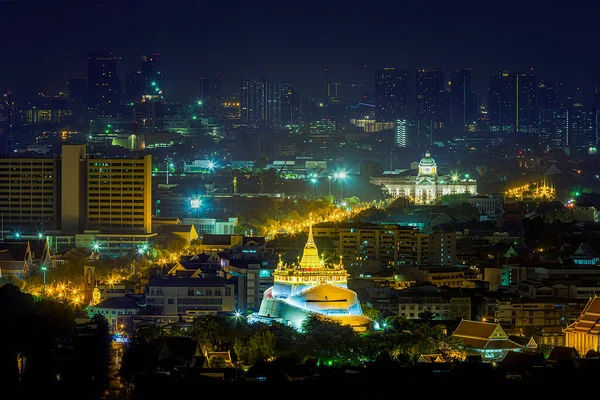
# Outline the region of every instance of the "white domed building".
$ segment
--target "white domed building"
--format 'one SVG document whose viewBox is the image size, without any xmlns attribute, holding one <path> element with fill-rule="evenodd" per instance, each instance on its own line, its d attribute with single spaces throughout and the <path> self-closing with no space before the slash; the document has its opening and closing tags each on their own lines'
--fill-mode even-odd
<svg viewBox="0 0 600 400">
<path fill-rule="evenodd" d="M 464 194 L 477 195 L 477 182 L 467 174 L 460 175 L 456 173 L 444 176 L 438 175 L 438 168 L 436 163 L 428 151 L 424 157 L 420 160 L 416 176 L 408 174 L 394 174 L 371 177 L 370 182 L 377 185 L 383 185 L 392 196 L 408 198 L 412 202 L 416 204 L 430 204 L 435 203 L 441 196 L 452 194 Z"/>
<path fill-rule="evenodd" d="M 266 290 L 258 313 L 254 313 L 248 317 L 248 322 L 279 322 L 301 331 L 304 320 L 311 314 L 319 314 L 337 320 L 344 325 L 348 325 L 358 331 L 364 331 L 371 328 L 373 321 L 363 315 L 361 305 L 356 293 L 347 287 L 347 280 L 348 274 L 341 263 L 332 265 L 326 265 L 319 255 L 314 241 L 311 224 L 309 228 L 308 239 L 298 265 L 293 265 L 284 264 L 281 260 L 273 273 L 274 285 Z"/>
</svg>

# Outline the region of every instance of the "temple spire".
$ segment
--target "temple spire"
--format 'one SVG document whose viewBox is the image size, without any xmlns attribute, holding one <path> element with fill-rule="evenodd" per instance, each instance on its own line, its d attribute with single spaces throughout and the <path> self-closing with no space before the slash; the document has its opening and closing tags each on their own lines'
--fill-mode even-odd
<svg viewBox="0 0 600 400">
<path fill-rule="evenodd" d="M 312 243 L 310 244 L 314 244 L 314 240 L 312 228 L 312 214 L 311 212 L 309 219 L 309 228 L 307 244 Z"/>
</svg>

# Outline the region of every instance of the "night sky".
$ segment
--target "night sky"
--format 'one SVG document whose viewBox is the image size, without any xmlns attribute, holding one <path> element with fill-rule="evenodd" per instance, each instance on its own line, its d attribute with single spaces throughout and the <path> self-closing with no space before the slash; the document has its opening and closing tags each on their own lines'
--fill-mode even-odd
<svg viewBox="0 0 600 400">
<path fill-rule="evenodd" d="M 221 75 L 227 88 L 234 91 L 241 76 L 291 81 L 303 96 L 310 94 L 324 82 L 324 67 L 328 68 L 329 80 L 347 83 L 357 79 L 372 89 L 375 70 L 384 66 L 442 68 L 448 71 L 461 67 L 473 67 L 474 88 L 481 92 L 487 88 L 487 76 L 492 70 L 536 68 L 538 78 L 559 79 L 568 85 L 600 84 L 600 56 L 597 51 L 600 38 L 600 7 L 591 1 L 557 1 L 552 3 L 537 1 L 481 1 L 473 2 L 445 1 L 331 1 L 311 2 L 291 1 L 267 2 L 146 0 L 142 1 L 89 0 L 75 1 L 0 0 L 1 57 L 0 62 L 0 93 L 11 89 L 16 95 L 27 90 L 54 92 L 66 89 L 66 81 L 71 77 L 85 77 L 87 50 L 109 50 L 121 57 L 119 71 L 122 81 L 126 72 L 137 70 L 141 53 L 157 52 L 161 54 L 163 71 L 171 84 L 171 93 L 184 97 L 198 88 L 197 79 L 202 76 Z"/>
</svg>

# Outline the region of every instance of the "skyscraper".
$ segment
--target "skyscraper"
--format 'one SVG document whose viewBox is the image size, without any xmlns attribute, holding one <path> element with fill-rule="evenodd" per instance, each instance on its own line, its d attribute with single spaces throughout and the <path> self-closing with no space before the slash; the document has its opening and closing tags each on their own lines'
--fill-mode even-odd
<svg viewBox="0 0 600 400">
<path fill-rule="evenodd" d="M 92 51 L 88 52 L 87 71 L 88 95 L 88 108 L 97 115 L 101 115 L 106 116 L 114 114 L 120 102 L 121 90 L 121 84 L 117 74 L 117 60 L 120 59 L 109 52 L 97 51 Z"/>
<path fill-rule="evenodd" d="M 475 103 L 471 85 L 472 71 L 470 68 L 462 68 L 464 69 L 455 70 L 452 75 L 450 100 L 451 99 L 451 111 L 450 115 L 452 123 L 466 125 L 474 122 L 476 118 L 475 109 Z"/>
<path fill-rule="evenodd" d="M 222 80 L 218 77 L 209 77 L 205 78 L 201 78 L 200 85 L 200 113 L 202 116 L 216 118 L 221 118 L 222 114 Z"/>
<path fill-rule="evenodd" d="M 240 95 L 241 122 L 248 125 L 265 124 L 271 126 L 277 127 L 282 125 L 282 99 L 286 90 L 289 90 L 289 84 L 280 82 L 273 81 L 269 79 L 256 80 L 252 81 L 244 78 L 241 79 Z"/>
<path fill-rule="evenodd" d="M 84 125 L 87 115 L 87 83 L 85 79 L 81 78 L 71 78 L 68 83 L 69 97 L 69 105 L 74 121 L 76 125 Z"/>
<path fill-rule="evenodd" d="M 409 143 L 408 138 L 408 124 L 406 119 L 401 120 L 397 120 L 394 127 L 395 131 L 395 147 L 407 147 Z"/>
<path fill-rule="evenodd" d="M 164 76 L 160 68 L 160 54 L 155 53 L 150 55 L 142 55 L 140 70 L 143 89 L 143 94 L 149 94 L 154 95 L 157 88 L 164 91 Z"/>
<path fill-rule="evenodd" d="M 434 144 L 435 131 L 443 126 L 444 122 L 444 108 L 443 110 L 445 91 L 445 86 L 444 73 L 443 69 L 417 69 L 416 91 L 417 99 L 416 105 L 417 121 L 417 143 L 419 147 L 430 147 Z"/>
<path fill-rule="evenodd" d="M 408 68 L 399 69 L 393 68 L 384 68 L 377 71 L 375 85 L 376 115 L 376 120 L 382 122 L 392 122 L 398 120 L 407 118 L 408 92 Z"/>
<path fill-rule="evenodd" d="M 490 130 L 501 132 L 514 132 L 515 116 L 515 98 L 514 81 L 508 71 L 499 71 L 491 74 L 488 92 L 488 114 Z"/>
<path fill-rule="evenodd" d="M 536 105 L 536 77 L 532 68 L 527 72 L 519 72 L 515 73 L 515 123 L 515 132 L 532 134 L 537 132 L 538 115 Z"/>
<path fill-rule="evenodd" d="M 490 123 L 490 129 L 494 131 L 504 132 L 537 133 L 537 125 L 538 115 L 536 107 L 536 78 L 532 69 L 526 73 L 502 71 L 490 74 L 490 83 L 488 93 L 488 112 Z"/>
<path fill-rule="evenodd" d="M 539 94 L 538 98 L 539 114 L 538 118 L 539 124 L 539 143 L 545 147 L 554 148 L 563 146 L 562 130 L 559 122 L 565 119 L 560 116 L 567 111 L 562 106 L 560 95 L 561 91 L 561 84 L 557 82 L 548 82 L 544 81 L 539 83 L 538 90 Z"/>
</svg>

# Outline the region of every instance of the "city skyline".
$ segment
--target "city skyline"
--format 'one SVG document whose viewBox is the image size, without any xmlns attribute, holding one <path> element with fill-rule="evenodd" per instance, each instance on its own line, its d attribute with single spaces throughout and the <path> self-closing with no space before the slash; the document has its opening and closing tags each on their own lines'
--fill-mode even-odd
<svg viewBox="0 0 600 400">
<path fill-rule="evenodd" d="M 539 2 L 518 5 L 518 13 L 513 12 L 518 3 L 506 3 L 499 9 L 475 3 L 461 5 L 438 3 L 426 9 L 417 6 L 375 5 L 359 10 L 335 3 L 317 6 L 308 4 L 291 11 L 275 7 L 264 11 L 247 4 L 209 5 L 176 5 L 166 9 L 158 3 L 131 1 L 121 5 L 94 2 L 83 5 L 70 1 L 50 5 L 35 1 L 2 2 L 0 10 L 7 17 L 6 32 L 25 32 L 5 42 L 5 53 L 12 61 L 0 64 L 0 90 L 15 93 L 45 91 L 52 93 L 67 89 L 66 81 L 74 77 L 85 77 L 87 51 L 111 51 L 119 58 L 118 73 L 122 81 L 126 73 L 137 70 L 142 54 L 160 53 L 166 80 L 170 82 L 172 97 L 181 97 L 182 101 L 197 94 L 201 77 L 219 75 L 230 96 L 238 90 L 240 76 L 255 79 L 265 78 L 290 82 L 304 95 L 310 95 L 323 85 L 327 68 L 328 79 L 345 83 L 359 81 L 370 91 L 374 87 L 376 70 L 385 67 L 444 68 L 448 79 L 453 69 L 473 68 L 473 89 L 481 94 L 487 89 L 490 73 L 501 70 L 527 70 L 534 67 L 539 80 L 562 80 L 567 88 L 587 85 L 593 89 L 600 80 L 595 58 L 586 43 L 597 31 L 596 5 L 562 6 L 544 6 Z M 70 46 L 53 46 L 66 41 Z"/>
</svg>

